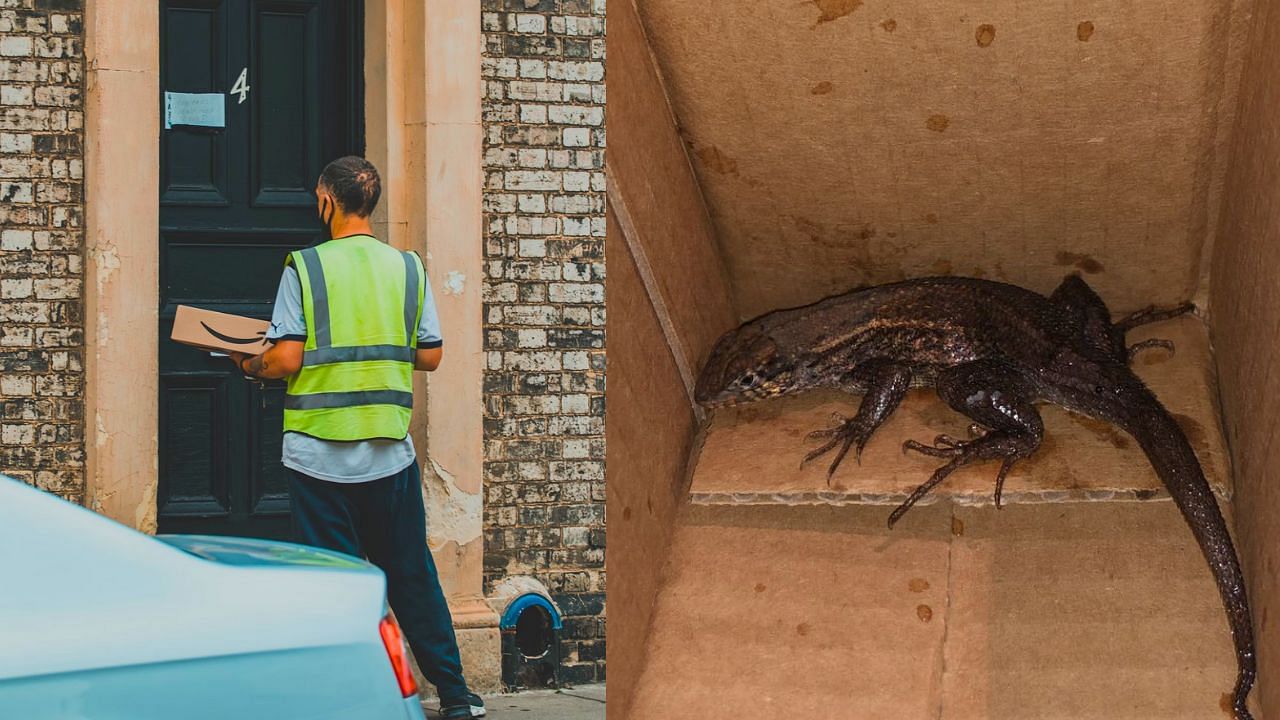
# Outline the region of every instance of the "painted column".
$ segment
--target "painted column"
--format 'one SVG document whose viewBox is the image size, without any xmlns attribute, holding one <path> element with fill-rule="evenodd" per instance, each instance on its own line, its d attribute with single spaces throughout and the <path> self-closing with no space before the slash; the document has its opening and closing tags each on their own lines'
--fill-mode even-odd
<svg viewBox="0 0 1280 720">
<path fill-rule="evenodd" d="M 86 9 L 86 136 L 85 159 L 86 213 L 85 294 L 86 299 L 85 436 L 87 469 L 86 506 L 147 533 L 156 531 L 158 374 L 155 365 L 157 351 L 159 111 L 139 112 L 139 108 L 156 108 L 159 89 L 159 6 L 151 0 L 89 0 Z"/>
</svg>

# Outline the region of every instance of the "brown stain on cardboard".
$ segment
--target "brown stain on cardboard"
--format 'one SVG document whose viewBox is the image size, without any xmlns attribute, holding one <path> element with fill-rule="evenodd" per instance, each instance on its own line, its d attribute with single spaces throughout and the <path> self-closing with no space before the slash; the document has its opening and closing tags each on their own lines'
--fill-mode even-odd
<svg viewBox="0 0 1280 720">
<path fill-rule="evenodd" d="M 1227 716 L 1233 718 L 1235 717 L 1232 693 L 1224 692 L 1220 698 L 1220 707 Z"/>
<path fill-rule="evenodd" d="M 624 521 L 631 519 L 632 513 L 632 509 L 628 506 L 624 507 L 622 515 Z"/>
<path fill-rule="evenodd" d="M 916 611 L 917 617 L 923 622 L 927 623 L 931 621 L 933 616 L 933 612 L 930 606 L 923 604 L 917 606 Z"/>
<path fill-rule="evenodd" d="M 1081 21 L 1077 26 L 1077 39 L 1082 42 L 1088 42 L 1094 32 L 1094 24 L 1090 21 Z"/>
<path fill-rule="evenodd" d="M 831 82 L 827 81 L 821 81 L 810 89 L 810 93 L 813 95 L 823 95 L 830 94 L 833 90 L 833 86 Z"/>
<path fill-rule="evenodd" d="M 1209 440 L 1208 435 L 1203 425 L 1195 419 L 1185 414 L 1172 413 L 1175 421 L 1183 430 L 1200 461 L 1205 467 L 1206 474 L 1208 473 L 1210 464 Z"/>
<path fill-rule="evenodd" d="M 995 27 L 990 24 L 981 24 L 976 28 L 975 38 L 978 46 L 984 48 L 990 46 L 995 37 Z"/>
<path fill-rule="evenodd" d="M 805 622 L 800 622 L 796 627 L 796 633 L 801 636 L 807 636 L 811 631 L 811 626 Z"/>
<path fill-rule="evenodd" d="M 851 14 L 863 5 L 863 0 L 811 0 L 811 4 L 818 8 L 820 15 L 816 24 L 831 22 Z"/>
<path fill-rule="evenodd" d="M 1103 264 L 1088 254 L 1063 251 L 1059 251 L 1055 257 L 1056 264 L 1060 266 L 1074 266 L 1078 269 L 1090 274 L 1095 274 L 1103 272 L 1105 268 Z"/>
<path fill-rule="evenodd" d="M 962 519 L 952 516 L 951 531 L 952 535 L 957 537 L 965 535 L 964 534 L 965 527 Z"/>
<path fill-rule="evenodd" d="M 826 230 L 824 225 L 803 216 L 790 216 L 791 221 L 795 228 L 804 235 L 808 236 L 811 241 L 819 243 L 823 241 Z"/>
<path fill-rule="evenodd" d="M 935 213 L 927 213 L 925 216 L 925 222 L 929 224 L 938 224 L 938 218 Z"/>
<path fill-rule="evenodd" d="M 1117 449 L 1126 449 L 1132 445 L 1130 438 L 1115 427 L 1107 422 L 1074 413 L 1068 413 L 1068 417 L 1078 425 L 1090 431 L 1097 439 L 1109 443 Z"/>
<path fill-rule="evenodd" d="M 720 174 L 731 175 L 738 175 L 738 168 L 736 160 L 724 154 L 715 145 L 710 145 L 703 148 L 696 150 L 695 154 L 709 170 Z"/>
<path fill-rule="evenodd" d="M 892 18 L 889 18 L 880 23 L 880 26 L 887 32 L 892 33 L 896 30 L 897 26 L 896 20 Z"/>
<path fill-rule="evenodd" d="M 938 259 L 929 268 L 929 273 L 937 275 L 950 275 L 953 271 L 952 263 L 948 260 L 944 259 Z"/>
<path fill-rule="evenodd" d="M 1160 364 L 1165 362 L 1171 357 L 1173 353 L 1167 349 L 1156 347 L 1143 351 L 1141 355 L 1143 364 L 1148 366 Z"/>
<path fill-rule="evenodd" d="M 949 125 L 950 121 L 949 117 L 944 114 L 933 114 L 926 121 L 926 126 L 929 130 L 940 133 L 945 131 Z"/>
<path fill-rule="evenodd" d="M 912 578 L 908 584 L 908 589 L 914 593 L 920 593 L 929 589 L 930 585 L 926 579 L 922 578 Z"/>
<path fill-rule="evenodd" d="M 766 586 L 762 583 L 758 583 L 753 588 L 754 592 L 758 593 L 762 593 L 766 590 Z"/>
</svg>

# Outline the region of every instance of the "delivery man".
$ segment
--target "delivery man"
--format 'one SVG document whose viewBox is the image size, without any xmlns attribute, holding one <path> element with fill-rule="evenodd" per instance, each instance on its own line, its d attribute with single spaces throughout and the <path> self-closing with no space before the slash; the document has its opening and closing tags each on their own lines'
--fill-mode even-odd
<svg viewBox="0 0 1280 720">
<path fill-rule="evenodd" d="M 288 380 L 284 413 L 283 463 L 290 473 L 292 519 L 296 538 L 303 543 L 366 558 L 386 572 L 389 602 L 425 677 L 438 689 L 443 719 L 484 717 L 484 702 L 469 690 L 464 679 L 451 617 L 426 540 L 420 471 L 409 429 L 413 370 L 435 371 L 442 358 L 442 340 L 429 283 L 421 260 L 415 253 L 398 251 L 374 238 L 370 218 L 381 192 L 378 170 L 362 157 L 348 156 L 334 161 L 323 170 L 316 187 L 318 214 L 333 239 L 289 255 L 266 338 L 274 344 L 259 357 L 234 353 L 231 358 L 247 377 Z"/>
</svg>

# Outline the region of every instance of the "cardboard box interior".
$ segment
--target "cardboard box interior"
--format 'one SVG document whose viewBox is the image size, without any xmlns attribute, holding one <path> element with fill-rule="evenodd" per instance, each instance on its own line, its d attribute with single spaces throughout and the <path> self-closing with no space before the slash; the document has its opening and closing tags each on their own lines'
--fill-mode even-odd
<svg viewBox="0 0 1280 720">
<path fill-rule="evenodd" d="M 1280 489 L 1267 475 L 1279 459 L 1276 354 L 1280 347 L 1280 88 L 1280 1 L 1209 0 L 1180 4 L 879 3 L 835 0 L 738 7 L 673 0 L 624 0 L 610 6 L 609 347 L 610 704 L 625 718 L 649 718 L 695 706 L 715 718 L 766 702 L 780 709 L 825 699 L 828 717 L 1027 717 L 1027 708 L 1052 717 L 1215 717 L 1235 675 L 1227 628 L 1206 567 L 1172 503 L 1069 502 L 995 510 L 943 501 L 916 510 L 909 530 L 884 531 L 885 508 L 835 503 L 890 502 L 928 473 L 931 461 L 897 455 L 896 443 L 960 421 L 929 397 L 914 398 L 869 446 L 861 466 L 848 462 L 828 489 L 823 464 L 797 471 L 806 431 L 824 425 L 832 398 L 811 398 L 714 417 L 704 440 L 687 387 L 719 333 L 761 312 L 805 303 L 862 284 L 933 274 L 989 276 L 1048 293 L 1069 270 L 1082 273 L 1116 312 L 1195 299 L 1201 316 L 1147 329 L 1179 343 L 1173 358 L 1151 350 L 1138 367 L 1183 422 L 1234 523 L 1252 597 L 1260 672 L 1253 700 L 1262 713 L 1280 714 Z M 1014 501 L 1143 499 L 1161 494 L 1142 458 L 1106 429 L 1050 412 L 1052 447 L 1006 486 Z M 952 481 L 952 497 L 977 503 L 991 488 L 992 467 Z"/>
</svg>

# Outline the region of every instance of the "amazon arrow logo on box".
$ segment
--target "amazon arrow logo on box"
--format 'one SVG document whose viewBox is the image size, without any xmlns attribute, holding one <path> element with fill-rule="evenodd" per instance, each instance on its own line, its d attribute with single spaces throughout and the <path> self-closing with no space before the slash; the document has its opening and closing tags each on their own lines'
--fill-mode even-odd
<svg viewBox="0 0 1280 720">
<path fill-rule="evenodd" d="M 269 325 L 268 321 L 212 311 L 179 304 L 176 314 L 171 339 L 177 342 L 208 350 L 224 352 L 239 352 L 256 355 L 265 351 L 269 345 L 264 338 Z"/>
</svg>

